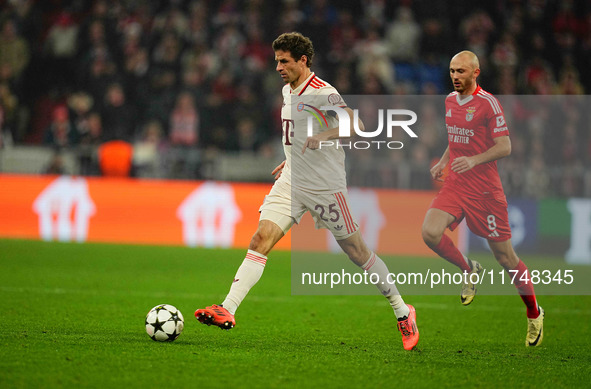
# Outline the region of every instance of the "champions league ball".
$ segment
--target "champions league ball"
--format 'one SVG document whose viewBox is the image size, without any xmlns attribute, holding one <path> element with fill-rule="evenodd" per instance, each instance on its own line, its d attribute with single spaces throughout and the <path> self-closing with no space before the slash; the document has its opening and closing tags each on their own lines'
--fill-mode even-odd
<svg viewBox="0 0 591 389">
<path fill-rule="evenodd" d="M 151 309 L 146 316 L 145 323 L 146 331 L 152 340 L 162 342 L 169 341 L 175 341 L 181 333 L 184 327 L 184 319 L 182 313 L 174 306 L 167 304 L 161 304 Z"/>
</svg>

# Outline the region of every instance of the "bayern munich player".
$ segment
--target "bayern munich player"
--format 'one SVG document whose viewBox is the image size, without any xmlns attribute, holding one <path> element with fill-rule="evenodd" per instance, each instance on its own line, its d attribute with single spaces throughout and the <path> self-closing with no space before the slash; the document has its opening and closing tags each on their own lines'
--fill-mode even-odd
<svg viewBox="0 0 591 389">
<path fill-rule="evenodd" d="M 313 45 L 309 38 L 295 32 L 281 34 L 272 44 L 277 64 L 276 69 L 286 84 L 282 91 L 284 104 L 281 113 L 284 151 L 286 160 L 273 171 L 276 181 L 260 208 L 259 224 L 250 244 L 244 260 L 237 272 L 226 299 L 220 304 L 197 310 L 195 314 L 200 322 L 226 329 L 232 328 L 235 324 L 234 314 L 247 293 L 260 279 L 267 261 L 267 256 L 273 247 L 308 210 L 311 214 L 317 227 L 329 229 L 340 246 L 352 261 L 371 276 L 375 274 L 378 280 L 376 286 L 388 300 L 396 316 L 398 329 L 401 333 L 404 349 L 411 350 L 417 343 L 419 338 L 414 307 L 404 302 L 395 286 L 387 281 L 389 272 L 384 262 L 367 247 L 350 212 L 345 173 L 345 155 L 342 147 L 337 147 L 335 141 L 333 147 L 320 147 L 320 142 L 339 138 L 338 119 L 321 111 L 321 107 L 334 106 L 347 112 L 352 124 L 354 115 L 352 110 L 348 108 L 337 90 L 310 70 L 314 54 Z M 312 137 L 308 133 L 310 110 L 315 110 L 325 121 L 312 120 Z M 363 129 L 361 121 L 358 128 Z"/>
<path fill-rule="evenodd" d="M 481 275 L 483 268 L 478 262 L 472 261 L 463 255 L 444 232 L 448 228 L 453 231 L 464 218 L 472 232 L 486 239 L 497 261 L 510 275 L 525 305 L 528 324 L 526 346 L 538 346 L 542 343 L 544 310 L 538 305 L 527 267 L 518 257 L 512 246 L 506 199 L 497 169 L 497 160 L 510 155 L 511 147 L 508 128 L 501 105 L 495 97 L 476 84 L 480 72 L 478 57 L 470 51 L 462 51 L 452 58 L 450 64 L 450 74 L 455 90 L 447 96 L 445 103 L 448 146 L 440 160 L 431 170 L 432 178 L 440 181 L 447 163 L 451 162 L 449 174 L 426 214 L 422 229 L 423 240 L 433 251 L 465 272 Z M 469 281 L 462 286 L 461 303 L 468 306 L 474 298 L 476 287 Z"/>
</svg>

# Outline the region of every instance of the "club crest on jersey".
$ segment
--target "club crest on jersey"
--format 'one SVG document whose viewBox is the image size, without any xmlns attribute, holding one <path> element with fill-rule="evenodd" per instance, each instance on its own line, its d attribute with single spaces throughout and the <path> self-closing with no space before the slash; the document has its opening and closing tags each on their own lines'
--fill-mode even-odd
<svg viewBox="0 0 591 389">
<path fill-rule="evenodd" d="M 344 104 L 344 103 L 341 96 L 340 95 L 336 93 L 333 93 L 328 96 L 328 102 L 333 105 Z"/>
<path fill-rule="evenodd" d="M 324 114 L 318 109 L 315 107 L 311 105 L 300 102 L 297 106 L 297 111 L 300 112 L 304 111 L 309 113 L 316 118 L 316 119 L 319 123 L 321 127 L 324 126 L 328 127 L 328 123 L 326 118 Z M 305 108 L 308 107 L 309 109 Z"/>
<path fill-rule="evenodd" d="M 476 110 L 476 108 L 474 107 L 469 107 L 465 110 L 467 111 L 466 117 L 466 121 L 471 121 L 473 118 L 474 114 Z"/>
</svg>

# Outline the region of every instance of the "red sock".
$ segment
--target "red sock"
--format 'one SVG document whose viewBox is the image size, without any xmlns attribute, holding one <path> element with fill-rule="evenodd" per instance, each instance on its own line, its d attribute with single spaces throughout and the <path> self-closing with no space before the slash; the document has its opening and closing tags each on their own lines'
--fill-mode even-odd
<svg viewBox="0 0 591 389">
<path fill-rule="evenodd" d="M 438 245 L 433 249 L 437 254 L 451 263 L 459 267 L 462 271 L 470 272 L 471 268 L 465 259 L 463 255 L 456 247 L 451 239 L 446 235 L 444 233 Z"/>
<path fill-rule="evenodd" d="M 533 284 L 531 280 L 527 266 L 520 260 L 517 266 L 514 270 L 517 270 L 517 273 L 512 272 L 508 272 L 509 276 L 514 278 L 514 284 L 527 308 L 527 318 L 537 318 L 539 315 L 538 307 L 534 290 Z M 526 276 L 523 276 L 524 272 Z"/>
</svg>

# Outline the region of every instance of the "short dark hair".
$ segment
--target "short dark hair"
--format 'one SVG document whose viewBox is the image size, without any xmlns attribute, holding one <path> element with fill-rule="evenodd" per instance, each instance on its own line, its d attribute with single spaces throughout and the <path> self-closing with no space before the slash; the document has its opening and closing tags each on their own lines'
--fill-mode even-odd
<svg viewBox="0 0 591 389">
<path fill-rule="evenodd" d="M 273 43 L 272 46 L 274 51 L 282 50 L 283 51 L 289 51 L 291 55 L 297 62 L 304 54 L 307 58 L 307 67 L 311 67 L 313 62 L 314 50 L 312 42 L 309 38 L 304 36 L 298 32 L 282 33 Z"/>
</svg>

